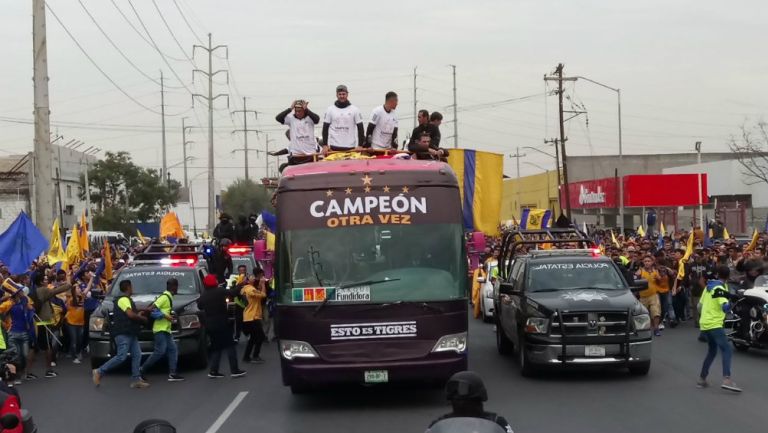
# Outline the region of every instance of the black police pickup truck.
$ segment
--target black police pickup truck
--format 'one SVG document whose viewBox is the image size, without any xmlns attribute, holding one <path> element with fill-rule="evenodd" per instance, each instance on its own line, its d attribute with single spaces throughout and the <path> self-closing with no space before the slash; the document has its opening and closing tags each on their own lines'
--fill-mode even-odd
<svg viewBox="0 0 768 433">
<path fill-rule="evenodd" d="M 505 236 L 500 263 L 507 263 L 501 270 L 501 282 L 495 286 L 495 299 L 497 347 L 501 354 L 515 354 L 519 362 L 522 375 L 527 376 L 546 366 L 565 366 L 586 365 L 627 367 L 632 374 L 643 375 L 648 373 L 651 363 L 651 333 L 649 312 L 641 305 L 632 292 L 648 288 L 645 280 L 634 280 L 631 288 L 616 264 L 594 247 L 587 237 L 574 229 L 549 229 L 547 230 L 514 232 Z M 548 244 L 550 249 L 539 249 Z"/>
<path fill-rule="evenodd" d="M 206 262 L 199 252 L 195 251 L 193 245 L 187 248 L 152 245 L 147 251 L 136 256 L 132 262 L 118 272 L 100 307 L 92 314 L 89 323 L 89 346 L 92 368 L 96 368 L 116 353 L 114 342 L 109 333 L 109 322 L 114 306 L 114 300 L 120 293 L 119 285 L 121 281 L 128 279 L 132 282 L 134 302 L 139 309 L 147 307 L 166 289 L 166 283 L 169 278 L 176 278 L 179 282 L 178 292 L 173 301 L 174 319 L 172 325 L 172 334 L 178 345 L 180 362 L 188 362 L 196 368 L 205 368 L 207 364 L 207 337 L 201 324 L 201 318 L 196 302 L 203 289 L 202 280 L 208 272 Z M 142 327 L 139 338 L 143 357 L 152 353 L 154 337 L 150 325 Z"/>
</svg>

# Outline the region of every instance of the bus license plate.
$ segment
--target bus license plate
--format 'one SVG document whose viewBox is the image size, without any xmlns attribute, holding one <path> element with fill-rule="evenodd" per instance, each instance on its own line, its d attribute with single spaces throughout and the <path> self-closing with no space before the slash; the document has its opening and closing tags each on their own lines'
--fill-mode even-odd
<svg viewBox="0 0 768 433">
<path fill-rule="evenodd" d="M 388 370 L 374 370 L 372 371 L 364 371 L 364 377 L 365 383 L 384 383 L 388 382 Z"/>
<path fill-rule="evenodd" d="M 604 346 L 600 346 L 588 345 L 589 346 L 585 346 L 585 356 L 590 357 L 604 357 L 605 355 L 605 348 Z"/>
</svg>

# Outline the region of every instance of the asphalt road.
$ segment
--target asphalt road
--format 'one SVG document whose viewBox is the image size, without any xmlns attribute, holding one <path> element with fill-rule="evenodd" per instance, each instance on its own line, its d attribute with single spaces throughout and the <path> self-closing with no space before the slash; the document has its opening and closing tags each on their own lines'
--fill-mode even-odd
<svg viewBox="0 0 768 433">
<path fill-rule="evenodd" d="M 276 346 L 273 342 L 264 349 L 265 365 L 247 365 L 248 376 L 241 379 L 209 380 L 205 371 L 185 371 L 186 382 L 167 383 L 161 370 L 148 377 L 153 387 L 143 390 L 128 389 L 129 377 L 126 371 L 105 377 L 100 388 L 92 386 L 88 364 L 77 366 L 68 361 L 61 362 L 59 378 L 39 380 L 19 386 L 24 406 L 32 411 L 41 432 L 130 432 L 140 420 L 157 417 L 168 419 L 183 433 L 246 432 L 423 432 L 430 421 L 448 410 L 441 390 L 412 388 L 402 389 L 360 388 L 333 390 L 312 395 L 294 396 L 281 384 Z M 764 432 L 768 426 L 768 352 L 734 353 L 734 380 L 746 390 L 741 394 L 728 393 L 715 386 L 703 390 L 695 388 L 695 382 L 706 348 L 696 340 L 697 331 L 689 325 L 667 331 L 654 342 L 654 361 L 649 377 L 630 377 L 625 371 L 554 372 L 534 379 L 521 378 L 514 360 L 500 356 L 496 351 L 492 326 L 472 320 L 471 326 L 470 366 L 485 378 L 490 398 L 487 408 L 505 416 L 517 432 L 609 432 L 613 433 L 684 432 Z M 719 357 L 710 378 L 712 385 L 720 384 Z"/>
</svg>

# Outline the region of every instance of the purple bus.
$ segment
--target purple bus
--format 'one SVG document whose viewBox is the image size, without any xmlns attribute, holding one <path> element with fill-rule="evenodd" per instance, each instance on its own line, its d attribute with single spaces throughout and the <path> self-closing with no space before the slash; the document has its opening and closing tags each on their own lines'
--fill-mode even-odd
<svg viewBox="0 0 768 433">
<path fill-rule="evenodd" d="M 279 343 L 283 382 L 296 393 L 318 386 L 340 383 L 374 384 L 400 382 L 442 383 L 454 373 L 467 369 L 467 329 L 468 325 L 467 268 L 459 190 L 456 177 L 450 167 L 443 162 L 391 159 L 371 159 L 311 163 L 287 168 L 279 183 L 277 195 L 277 237 L 276 286 L 278 301 L 276 327 Z"/>
</svg>

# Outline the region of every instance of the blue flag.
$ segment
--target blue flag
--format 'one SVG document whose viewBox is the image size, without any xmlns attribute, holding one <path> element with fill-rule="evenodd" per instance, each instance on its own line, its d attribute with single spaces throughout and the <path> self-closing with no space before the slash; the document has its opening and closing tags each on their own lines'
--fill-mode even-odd
<svg viewBox="0 0 768 433">
<path fill-rule="evenodd" d="M 277 224 L 276 217 L 275 215 L 270 213 L 266 211 L 262 211 L 261 215 L 262 217 L 263 224 L 265 224 L 269 230 L 273 233 L 277 233 L 276 224 Z"/>
<path fill-rule="evenodd" d="M 5 232 L 0 235 L 0 260 L 5 263 L 9 270 L 13 274 L 20 274 L 28 270 L 29 266 L 42 254 L 47 251 L 49 246 L 48 242 L 41 232 L 39 231 L 25 213 L 21 212 L 17 218 Z"/>
<path fill-rule="evenodd" d="M 663 250 L 664 248 L 664 239 L 662 235 L 660 234 L 658 235 L 657 244 L 657 250 Z"/>
<path fill-rule="evenodd" d="M 709 219 L 707 216 L 706 219 L 704 233 L 704 238 L 703 247 L 705 248 L 709 248 L 713 247 L 714 243 L 712 239 L 710 237 L 710 226 Z"/>
</svg>

